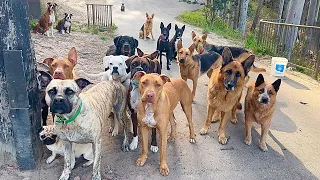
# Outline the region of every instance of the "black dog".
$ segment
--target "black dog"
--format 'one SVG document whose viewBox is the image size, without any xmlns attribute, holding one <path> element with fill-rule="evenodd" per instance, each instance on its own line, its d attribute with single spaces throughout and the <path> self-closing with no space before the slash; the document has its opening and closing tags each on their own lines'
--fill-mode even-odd
<svg viewBox="0 0 320 180">
<path fill-rule="evenodd" d="M 121 55 L 130 56 L 128 57 L 135 55 L 135 51 L 138 46 L 138 40 L 132 37 L 128 36 L 119 36 L 115 38 L 114 39 L 114 45 L 110 46 L 106 54 L 106 56 L 111 55 Z"/>
<path fill-rule="evenodd" d="M 167 66 L 167 70 L 171 70 L 170 69 L 169 65 L 171 65 L 171 60 L 172 62 L 171 56 L 169 42 L 169 34 L 171 27 L 171 23 L 169 23 L 167 27 L 164 27 L 164 25 L 162 21 L 160 25 L 161 33 L 161 34 L 158 39 L 157 44 L 157 50 L 159 51 L 160 61 L 160 66 L 162 69 L 162 52 L 166 52 Z"/>
<path fill-rule="evenodd" d="M 174 59 L 176 59 L 177 53 L 176 49 L 178 40 L 181 40 L 182 42 L 182 36 L 185 29 L 185 25 L 182 26 L 182 28 L 178 28 L 177 24 L 176 26 L 175 24 L 175 34 L 172 39 L 171 38 L 169 45 L 170 43 L 170 47 L 171 57 Z"/>
<path fill-rule="evenodd" d="M 66 33 L 70 34 L 71 32 L 71 19 L 73 15 L 71 14 L 65 13 L 65 17 L 59 21 L 57 27 L 56 25 L 56 30 L 57 28 L 58 32 L 63 34 Z"/>
<path fill-rule="evenodd" d="M 42 112 L 42 121 L 43 121 L 42 125 L 45 126 L 47 125 L 47 119 L 49 111 L 48 112 L 49 108 L 47 104 L 46 105 L 45 96 L 45 90 L 47 86 L 51 81 L 53 78 L 48 72 L 42 71 L 41 70 L 39 71 L 38 72 L 37 78 L 38 82 L 38 88 L 40 91 L 40 101 Z M 54 114 L 51 116 L 54 117 Z"/>
</svg>

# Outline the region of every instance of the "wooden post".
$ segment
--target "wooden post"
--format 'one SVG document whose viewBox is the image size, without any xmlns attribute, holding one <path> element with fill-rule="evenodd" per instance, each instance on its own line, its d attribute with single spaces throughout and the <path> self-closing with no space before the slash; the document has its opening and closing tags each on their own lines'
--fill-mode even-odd
<svg viewBox="0 0 320 180">
<path fill-rule="evenodd" d="M 40 141 L 37 132 L 41 125 L 41 120 L 39 98 L 39 92 L 36 79 L 34 50 L 30 47 L 30 36 L 28 16 L 28 5 L 26 0 L 0 0 L 0 88 L 0 145 L 0 155 L 9 153 L 11 160 L 16 161 L 21 170 L 35 169 L 38 158 L 42 156 L 42 150 Z M 9 146 L 13 147 L 11 152 L 4 151 L 2 147 Z"/>
</svg>

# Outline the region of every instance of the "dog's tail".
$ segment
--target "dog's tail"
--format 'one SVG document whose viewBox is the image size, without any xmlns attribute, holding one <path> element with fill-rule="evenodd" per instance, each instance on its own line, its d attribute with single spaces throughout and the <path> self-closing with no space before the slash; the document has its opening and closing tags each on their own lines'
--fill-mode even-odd
<svg viewBox="0 0 320 180">
<path fill-rule="evenodd" d="M 261 68 L 257 67 L 253 64 L 252 69 L 251 67 L 250 71 L 255 72 L 266 72 L 266 69 L 265 68 Z"/>
</svg>

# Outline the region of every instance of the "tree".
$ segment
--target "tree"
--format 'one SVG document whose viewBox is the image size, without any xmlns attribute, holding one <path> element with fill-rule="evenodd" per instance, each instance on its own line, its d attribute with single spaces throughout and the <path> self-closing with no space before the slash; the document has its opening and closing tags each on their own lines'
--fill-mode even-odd
<svg viewBox="0 0 320 180">
<path fill-rule="evenodd" d="M 247 16 L 247 12 L 248 8 L 249 0 L 241 0 L 240 14 L 239 21 L 239 29 L 243 36 L 245 35 L 246 25 Z"/>
<path fill-rule="evenodd" d="M 259 20 L 260 14 L 264 1 L 265 0 L 260 0 L 256 13 L 255 17 L 252 24 L 250 31 L 253 32 L 254 32 L 257 24 Z"/>
<path fill-rule="evenodd" d="M 233 6 L 234 10 L 233 21 L 233 29 L 238 29 L 239 21 L 240 4 L 240 0 L 234 0 Z"/>
<path fill-rule="evenodd" d="M 308 10 L 307 21 L 307 25 L 309 26 L 313 26 L 315 22 L 316 13 L 317 9 L 316 10 L 317 6 L 317 0 L 310 0 L 309 8 Z"/>
</svg>

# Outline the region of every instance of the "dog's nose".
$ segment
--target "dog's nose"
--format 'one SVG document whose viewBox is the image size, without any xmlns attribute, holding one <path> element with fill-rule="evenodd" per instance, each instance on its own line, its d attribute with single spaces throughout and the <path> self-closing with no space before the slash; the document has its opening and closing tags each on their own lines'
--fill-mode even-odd
<svg viewBox="0 0 320 180">
<path fill-rule="evenodd" d="M 233 82 L 228 82 L 227 85 L 227 90 L 234 90 L 235 88 L 235 86 Z"/>
<path fill-rule="evenodd" d="M 116 71 L 118 70 L 118 67 L 113 67 L 113 70 Z"/>
<path fill-rule="evenodd" d="M 263 98 L 261 100 L 263 104 L 268 104 L 269 99 L 265 97 L 261 97 Z"/>
<path fill-rule="evenodd" d="M 181 63 L 184 63 L 185 61 L 186 60 L 182 58 L 178 61 Z"/>
<path fill-rule="evenodd" d="M 154 97 L 154 93 L 150 92 L 147 93 L 147 98 L 149 98 L 150 99 Z"/>
<path fill-rule="evenodd" d="M 54 99 L 54 103 L 61 104 L 65 103 L 67 101 L 62 97 L 58 97 Z"/>
</svg>

